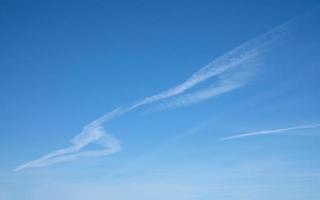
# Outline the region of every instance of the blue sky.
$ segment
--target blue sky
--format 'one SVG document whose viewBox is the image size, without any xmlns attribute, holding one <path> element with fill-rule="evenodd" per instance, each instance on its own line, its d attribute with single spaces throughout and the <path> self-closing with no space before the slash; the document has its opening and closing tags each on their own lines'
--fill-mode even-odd
<svg viewBox="0 0 320 200">
<path fill-rule="evenodd" d="M 320 199 L 320 173 L 320 115 L 319 65 L 320 39 L 319 11 L 317 1 L 109 1 L 67 1 L 63 2 L 23 1 L 0 1 L 0 89 L 1 93 L 0 128 L 0 199 L 13 200 L 53 200 L 57 199 L 80 200 L 90 199 L 99 200 L 142 200 L 146 199 L 199 200 L 219 199 L 224 200 L 288 200 Z"/>
</svg>

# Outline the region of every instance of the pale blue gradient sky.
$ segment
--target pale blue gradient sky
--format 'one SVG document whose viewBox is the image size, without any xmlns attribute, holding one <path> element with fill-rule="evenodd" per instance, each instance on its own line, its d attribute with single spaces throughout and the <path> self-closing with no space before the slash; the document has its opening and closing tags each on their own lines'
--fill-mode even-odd
<svg viewBox="0 0 320 200">
<path fill-rule="evenodd" d="M 295 130 L 277 134 L 222 141 L 218 139 L 242 133 L 320 123 L 320 77 L 320 16 L 317 1 L 120 1 L 70 1 L 58 3 L 35 1 L 0 1 L 0 93 L 0 119 L 0 199 L 13 200 L 83 200 L 87 199 L 100 200 L 142 200 L 146 199 L 191 200 L 234 200 L 316 200 L 320 198 L 320 132 L 320 128 Z M 289 25 L 290 33 L 267 52 L 246 64 L 250 72 L 248 83 L 242 87 L 196 104 L 154 112 L 150 112 L 151 106 L 135 110 L 111 121 L 106 127 L 107 131 L 121 141 L 122 151 L 108 156 L 81 159 L 40 168 L 33 168 L 18 172 L 11 171 L 16 167 L 52 151 L 70 146 L 69 142 L 85 125 L 120 106 L 129 106 L 142 99 L 178 85 L 211 61 L 248 41 L 298 16 L 298 20 Z M 88 150 L 99 148 L 92 145 L 83 149 Z M 202 89 L 202 84 L 194 89 Z"/>
</svg>

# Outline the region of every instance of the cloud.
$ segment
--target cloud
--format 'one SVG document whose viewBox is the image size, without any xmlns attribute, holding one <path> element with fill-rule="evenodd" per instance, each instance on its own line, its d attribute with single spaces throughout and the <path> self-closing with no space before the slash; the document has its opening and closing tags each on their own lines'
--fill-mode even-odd
<svg viewBox="0 0 320 200">
<path fill-rule="evenodd" d="M 312 124 L 310 125 L 305 125 L 292 127 L 276 129 L 268 130 L 257 131 L 253 132 L 249 132 L 236 135 L 222 138 L 219 140 L 226 140 L 237 139 L 245 137 L 250 137 L 255 136 L 266 135 L 271 134 L 278 133 L 295 130 L 304 129 L 308 129 L 319 128 L 320 126 L 320 124 Z"/>
<path fill-rule="evenodd" d="M 208 99 L 213 98 L 232 91 L 242 87 L 248 84 L 256 74 L 257 58 L 255 58 L 240 65 L 236 68 L 230 69 L 217 77 L 215 81 L 211 84 L 209 86 L 174 97 L 163 103 L 161 103 L 152 107 L 147 112 L 159 111 L 167 109 L 179 107 L 186 106 L 204 101 Z"/>
<path fill-rule="evenodd" d="M 45 166 L 72 160 L 82 157 L 87 157 L 102 156 L 112 154 L 118 152 L 121 148 L 120 142 L 109 134 L 104 130 L 104 125 L 111 120 L 124 114 L 140 107 L 167 99 L 172 98 L 172 100 L 155 108 L 160 110 L 188 105 L 202 101 L 225 93 L 244 86 L 250 78 L 246 78 L 242 80 L 234 79 L 242 72 L 243 66 L 250 65 L 250 63 L 263 53 L 281 42 L 287 34 L 289 29 L 289 23 L 286 23 L 260 36 L 237 47 L 211 62 L 192 75 L 192 76 L 182 83 L 165 91 L 155 95 L 147 97 L 125 108 L 117 109 L 97 119 L 85 126 L 81 132 L 70 141 L 73 144 L 69 147 L 57 150 L 51 153 L 47 154 L 40 158 L 17 167 L 15 171 L 29 168 Z M 217 82 L 209 87 L 182 95 L 182 94 L 200 84 L 215 77 Z M 93 143 L 98 143 L 104 149 L 93 151 L 81 151 L 82 148 Z"/>
<path fill-rule="evenodd" d="M 194 92 L 186 94 L 176 98 L 173 100 L 167 103 L 161 104 L 158 106 L 153 107 L 150 111 L 158 111 L 167 109 L 189 105 L 203 101 L 207 99 L 215 97 L 238 88 L 242 86 L 241 84 L 230 82 L 224 82 L 224 83 L 213 85 L 207 88 Z"/>
<path fill-rule="evenodd" d="M 21 165 L 14 169 L 14 171 L 18 171 L 30 168 L 41 167 L 63 162 L 77 159 L 81 157 L 91 157 L 107 155 L 115 153 L 121 150 L 121 146 L 119 141 L 105 131 L 103 124 L 120 115 L 124 112 L 120 109 L 115 109 L 115 110 L 92 122 L 84 127 L 81 132 L 77 135 L 70 141 L 73 144 L 69 147 L 57 150 L 53 152 L 47 154 L 38 159 L 29 162 L 25 164 Z M 102 150 L 82 151 L 81 153 L 80 149 L 92 143 L 97 144 L 103 148 Z"/>
<path fill-rule="evenodd" d="M 263 53 L 282 42 L 287 34 L 289 33 L 289 24 L 291 23 L 286 23 L 275 28 L 270 31 L 239 46 L 233 49 L 222 56 L 214 60 L 205 66 L 195 73 L 189 78 L 182 83 L 165 91 L 155 95 L 147 97 L 135 104 L 131 108 L 133 109 L 145 105 L 169 98 L 179 95 L 201 83 L 207 80 L 218 76 L 228 71 L 243 65 L 251 61 L 256 58 Z"/>
</svg>

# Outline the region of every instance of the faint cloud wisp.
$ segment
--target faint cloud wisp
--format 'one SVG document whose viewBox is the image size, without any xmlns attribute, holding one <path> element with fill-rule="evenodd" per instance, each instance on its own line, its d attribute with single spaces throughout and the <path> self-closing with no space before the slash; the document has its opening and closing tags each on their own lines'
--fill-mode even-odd
<svg viewBox="0 0 320 200">
<path fill-rule="evenodd" d="M 90 157 L 110 155 L 121 150 L 121 142 L 109 134 L 103 127 L 107 122 L 126 113 L 146 105 L 169 99 L 169 101 L 156 106 L 150 110 L 161 110 L 188 105 L 203 101 L 210 98 L 215 97 L 234 90 L 243 86 L 253 77 L 247 74 L 252 74 L 252 62 L 258 57 L 283 41 L 289 30 L 289 26 L 291 21 L 275 28 L 268 32 L 241 45 L 228 52 L 222 56 L 214 60 L 194 74 L 184 82 L 163 92 L 152 96 L 146 97 L 134 104 L 123 109 L 117 109 L 86 125 L 81 132 L 71 140 L 72 145 L 66 148 L 60 149 L 45 155 L 40 158 L 19 166 L 13 170 L 18 171 L 29 168 L 40 167 L 72 160 L 82 157 Z M 184 93 L 198 85 L 215 77 L 215 83 L 208 87 L 203 88 L 197 91 L 192 91 L 184 95 Z M 82 148 L 91 144 L 97 144 L 103 147 L 103 150 L 85 151 L 81 151 Z"/>
<path fill-rule="evenodd" d="M 297 126 L 285 128 L 276 129 L 266 130 L 251 132 L 249 132 L 232 136 L 222 138 L 219 140 L 226 140 L 237 139 L 241 138 L 246 137 L 258 136 L 271 134 L 285 132 L 295 130 L 304 129 L 308 129 L 319 128 L 320 126 L 320 124 L 310 124 L 312 125 L 307 125 Z"/>
</svg>

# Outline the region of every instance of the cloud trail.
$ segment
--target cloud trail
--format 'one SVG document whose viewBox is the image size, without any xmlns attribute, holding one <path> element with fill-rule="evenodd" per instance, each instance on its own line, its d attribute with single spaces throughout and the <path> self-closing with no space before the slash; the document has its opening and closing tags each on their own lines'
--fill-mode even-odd
<svg viewBox="0 0 320 200">
<path fill-rule="evenodd" d="M 282 41 L 288 32 L 290 23 L 286 23 L 273 29 L 270 31 L 241 45 L 228 52 L 222 56 L 214 60 L 195 73 L 189 78 L 180 84 L 156 95 L 146 97 L 128 107 L 116 109 L 95 120 L 84 127 L 82 131 L 71 140 L 72 146 L 58 150 L 47 154 L 36 160 L 31 161 L 25 164 L 18 166 L 14 171 L 19 171 L 24 169 L 45 166 L 72 160 L 82 157 L 91 157 L 109 155 L 117 152 L 121 150 L 121 145 L 119 141 L 106 132 L 104 125 L 113 119 L 131 111 L 146 105 L 154 103 L 171 98 L 175 98 L 171 102 L 160 105 L 160 110 L 193 104 L 231 91 L 245 85 L 248 80 L 240 81 L 231 78 L 238 75 L 240 68 L 251 63 L 250 62 Z M 182 95 L 182 94 L 199 84 L 213 78 L 218 78 L 218 83 L 204 89 Z M 102 150 L 88 151 L 81 151 L 82 148 L 93 143 L 96 143 L 104 148 Z M 231 77 L 226 77 L 224 75 L 231 72 Z"/>
<path fill-rule="evenodd" d="M 161 104 L 150 109 L 149 111 L 159 111 L 172 108 L 180 107 L 184 106 L 189 105 L 203 101 L 207 99 L 212 98 L 231 91 L 241 87 L 243 85 L 239 83 L 229 82 L 224 82 L 222 83 L 213 85 L 204 89 L 195 92 L 189 93 L 186 94 L 176 98 L 171 101 L 170 102 Z"/>
<path fill-rule="evenodd" d="M 84 127 L 81 132 L 77 135 L 70 141 L 73 144 L 69 147 L 57 150 L 53 152 L 47 154 L 36 160 L 31 161 L 25 164 L 21 165 L 14 169 L 14 171 L 18 171 L 30 168 L 45 166 L 58 163 L 76 159 L 82 157 L 90 157 L 106 155 L 114 153 L 121 150 L 121 145 L 119 141 L 105 131 L 103 124 L 122 114 L 123 110 L 119 109 L 115 109 L 115 110 L 92 122 Z M 101 150 L 85 151 L 78 153 L 81 149 L 91 143 L 95 143 L 104 148 Z"/>
<path fill-rule="evenodd" d="M 229 70 L 233 69 L 242 65 L 248 62 L 262 54 L 278 44 L 283 40 L 285 35 L 287 35 L 289 31 L 290 23 L 285 23 L 260 36 L 249 41 L 233 49 L 222 56 L 214 60 L 205 66 L 195 73 L 189 78 L 182 83 L 176 86 L 158 94 L 151 96 L 145 98 L 132 106 L 131 109 L 135 109 L 135 108 L 169 98 L 179 95 L 199 84 L 207 80 L 218 76 Z"/>
<path fill-rule="evenodd" d="M 179 107 L 185 106 L 201 102 L 211 98 L 213 98 L 240 88 L 244 86 L 249 83 L 256 74 L 257 58 L 255 58 L 240 65 L 235 68 L 218 76 L 213 84 L 203 88 L 193 91 L 179 95 L 170 99 L 163 103 L 161 103 L 152 107 L 146 112 L 151 112 L 164 110 Z"/>
<path fill-rule="evenodd" d="M 258 131 L 245 133 L 232 136 L 222 138 L 219 140 L 226 140 L 237 139 L 245 137 L 250 137 L 255 136 L 266 135 L 271 134 L 278 133 L 295 130 L 304 129 L 308 129 L 319 128 L 320 126 L 320 124 L 313 124 L 309 125 L 305 125 L 292 127 L 276 129 L 268 130 Z"/>
</svg>

